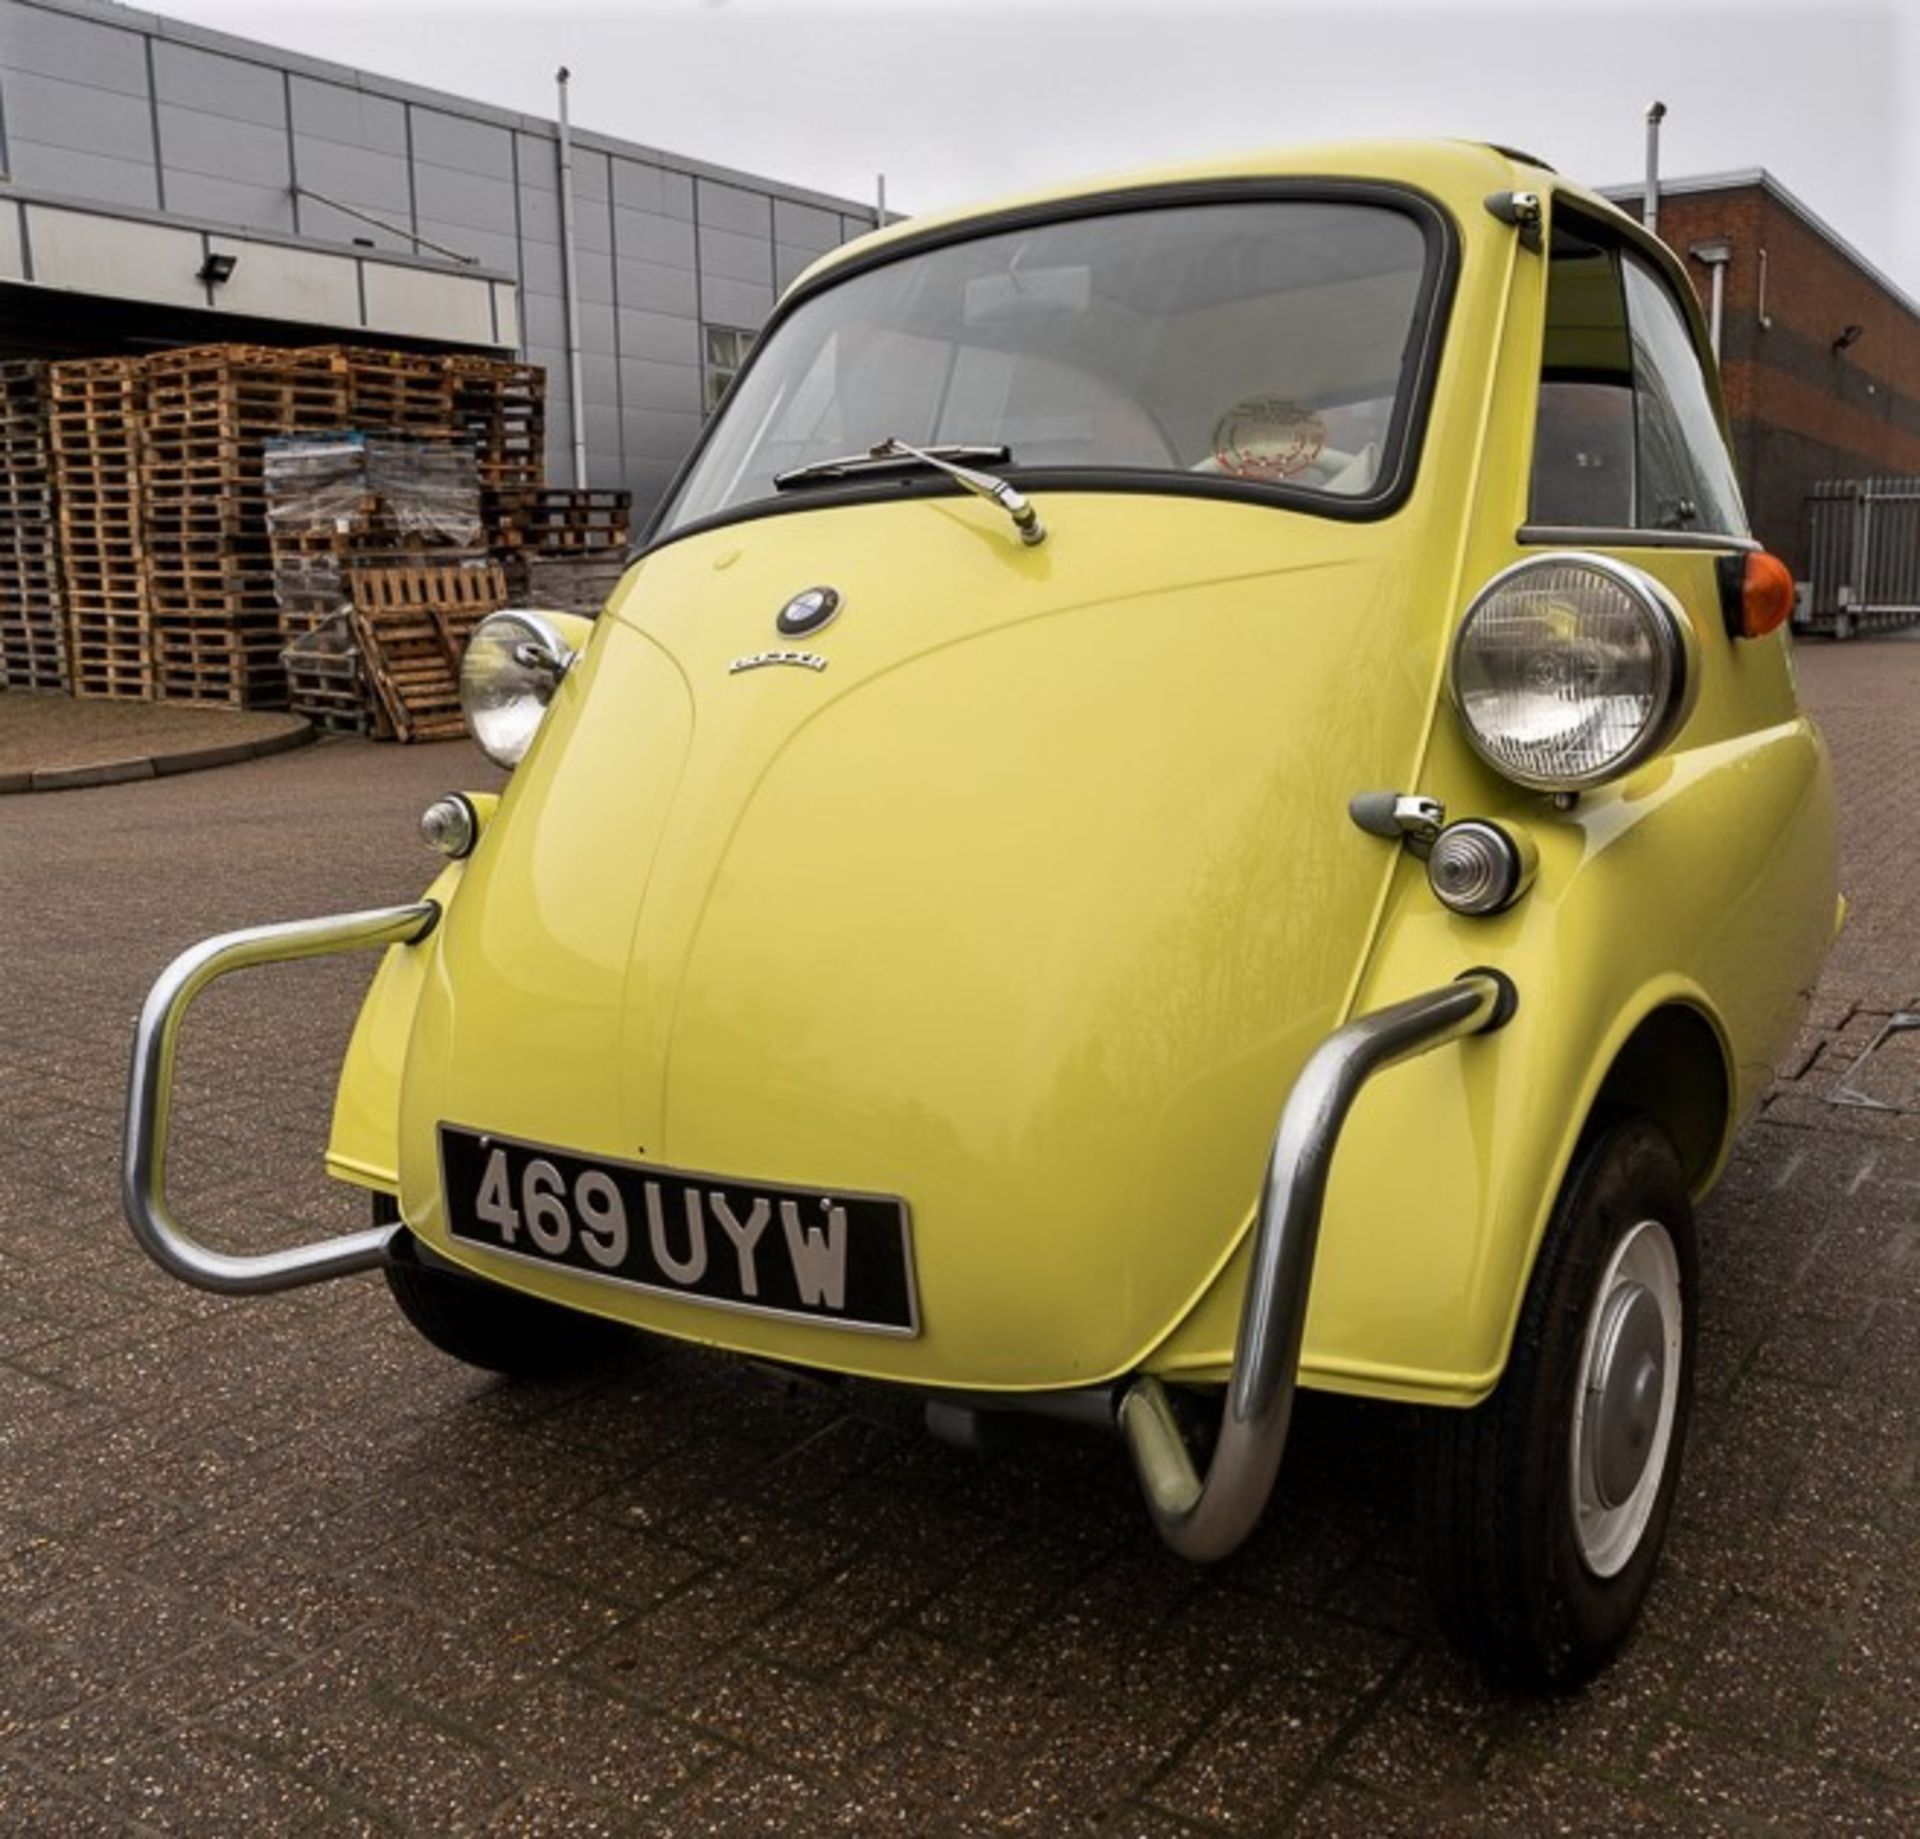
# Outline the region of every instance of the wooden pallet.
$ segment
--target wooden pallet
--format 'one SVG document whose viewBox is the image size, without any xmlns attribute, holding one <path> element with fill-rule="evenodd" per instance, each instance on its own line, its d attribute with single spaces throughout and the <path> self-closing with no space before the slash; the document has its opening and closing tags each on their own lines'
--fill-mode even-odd
<svg viewBox="0 0 1920 1839">
<path fill-rule="evenodd" d="M 50 380 L 45 362 L 27 360 L 0 363 L 0 688 L 56 691 L 67 687 L 70 679 L 61 562 L 60 525 L 50 437 Z"/>
<path fill-rule="evenodd" d="M 76 695 L 146 699 L 153 687 L 151 632 L 148 622 L 140 448 L 147 376 L 141 360 L 115 358 L 59 362 L 48 366 L 49 439 L 58 494 L 62 592 L 71 687 Z"/>
<path fill-rule="evenodd" d="M 361 735 L 377 739 L 392 739 L 392 730 L 373 694 L 349 613 L 337 612 L 288 644 L 281 654 L 289 685 L 289 708 L 305 716 L 324 732 Z"/>
<path fill-rule="evenodd" d="M 523 489 L 487 491 L 483 497 L 491 539 L 500 549 L 527 549 L 546 553 L 624 550 L 631 544 L 632 493 L 618 490 Z"/>
<path fill-rule="evenodd" d="M 456 738 L 466 732 L 458 691 L 458 666 L 467 638 L 482 617 L 506 605 L 506 586 L 500 568 L 492 564 L 478 568 L 407 567 L 382 569 L 351 568 L 347 575 L 354 630 L 376 695 L 398 741 Z"/>
<path fill-rule="evenodd" d="M 453 391 L 454 423 L 461 434 L 474 443 L 478 475 L 483 486 L 505 489 L 539 488 L 545 478 L 546 374 L 543 366 L 458 354 L 444 360 Z"/>
</svg>

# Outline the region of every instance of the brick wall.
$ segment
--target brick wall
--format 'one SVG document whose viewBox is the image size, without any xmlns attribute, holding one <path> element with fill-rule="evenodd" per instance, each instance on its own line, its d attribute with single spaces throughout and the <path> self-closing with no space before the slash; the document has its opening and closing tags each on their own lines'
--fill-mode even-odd
<svg viewBox="0 0 1920 1839">
<path fill-rule="evenodd" d="M 1754 185 L 1718 191 L 1664 195 L 1658 232 L 1682 257 L 1705 307 L 1710 297 L 1711 269 L 1686 253 L 1695 244 L 1724 240 L 1732 246 L 1725 282 L 1721 367 L 1737 462 L 1757 536 L 1801 574 L 1805 568 L 1807 494 L 1819 478 L 1920 474 L 1920 317 L 1776 194 Z M 1861 338 L 1842 352 L 1832 342 L 1849 323 L 1863 326 Z M 1764 306 L 1769 324 L 1761 323 L 1761 251 L 1767 255 Z M 1638 199 L 1625 198 L 1621 207 L 1637 215 Z"/>
</svg>

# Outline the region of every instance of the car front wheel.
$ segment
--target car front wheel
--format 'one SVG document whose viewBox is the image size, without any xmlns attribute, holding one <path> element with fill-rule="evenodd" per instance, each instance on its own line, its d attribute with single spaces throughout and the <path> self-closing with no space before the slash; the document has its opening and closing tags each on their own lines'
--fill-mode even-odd
<svg viewBox="0 0 1920 1839">
<path fill-rule="evenodd" d="M 1430 1412 L 1420 1456 L 1422 1561 L 1436 1612 L 1452 1637 L 1497 1677 L 1528 1685 L 1572 1687 L 1598 1671 L 1625 1640 L 1647 1596 L 1672 1508 L 1690 1402 L 1697 1289 L 1696 1245 L 1685 1180 L 1671 1139 L 1647 1119 L 1631 1118 L 1590 1130 L 1573 1162 L 1537 1259 L 1505 1374 L 1492 1396 L 1470 1412 Z"/>
<path fill-rule="evenodd" d="M 468 1275 L 432 1258 L 402 1229 L 385 1270 L 387 1285 L 404 1318 L 433 1346 L 466 1364 L 516 1378 L 551 1378 L 601 1365 L 632 1341 L 628 1330 L 604 1319 L 564 1308 Z M 374 1216 L 377 1223 L 394 1223 L 400 1217 L 390 1197 L 375 1196 Z"/>
</svg>

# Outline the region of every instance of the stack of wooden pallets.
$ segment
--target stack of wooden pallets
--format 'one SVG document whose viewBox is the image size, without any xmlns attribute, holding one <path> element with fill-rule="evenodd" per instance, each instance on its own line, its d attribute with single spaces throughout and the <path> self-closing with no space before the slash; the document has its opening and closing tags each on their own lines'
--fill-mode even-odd
<svg viewBox="0 0 1920 1839">
<path fill-rule="evenodd" d="M 270 440 L 265 457 L 269 521 L 291 708 L 330 732 L 391 733 L 365 667 L 348 609 L 350 572 L 478 567 L 487 563 L 472 449 L 460 441 L 403 438 L 352 431 Z M 384 605 L 378 586 L 367 586 L 361 598 Z"/>
<path fill-rule="evenodd" d="M 453 422 L 460 436 L 473 444 L 482 487 L 503 490 L 538 488 L 545 479 L 545 423 L 546 373 L 542 366 L 477 356 L 455 355 L 444 360 L 453 399 Z"/>
<path fill-rule="evenodd" d="M 278 603 L 266 517 L 263 448 L 266 438 L 299 430 L 340 427 L 347 411 L 347 382 L 326 351 L 292 351 L 223 344 L 163 353 L 148 359 L 143 473 L 146 550 L 157 696 L 166 700 L 269 706 L 285 702 Z"/>
<path fill-rule="evenodd" d="M 0 362 L 0 688 L 58 690 L 68 686 L 68 674 L 55 480 L 49 439 L 47 366 L 37 361 Z"/>
<path fill-rule="evenodd" d="M 143 699 L 153 692 L 153 653 L 147 603 L 141 458 L 145 373 L 140 359 L 109 358 L 56 363 L 49 368 L 49 428 L 58 498 L 63 596 L 66 610 L 70 686 L 76 695 Z"/>
<path fill-rule="evenodd" d="M 484 495 L 490 539 L 495 549 L 527 549 L 543 553 L 582 553 L 627 548 L 631 538 L 632 493 L 622 490 L 516 488 L 487 490 Z"/>
<path fill-rule="evenodd" d="M 506 605 L 506 582 L 499 566 L 349 568 L 353 630 L 382 714 L 396 739 L 406 741 L 458 738 L 466 733 L 459 697 L 459 665 L 469 636 L 482 618 Z"/>
<path fill-rule="evenodd" d="M 364 431 L 425 438 L 450 436 L 456 430 L 455 385 L 447 358 L 371 347 L 341 346 L 316 349 L 311 356 L 328 360 L 341 377 L 345 388 L 345 419 L 341 425 Z"/>
<path fill-rule="evenodd" d="M 631 535 L 631 494 L 623 490 L 522 489 L 489 491 L 485 498 L 490 537 L 503 561 L 513 603 L 596 616 L 625 572 Z"/>
</svg>

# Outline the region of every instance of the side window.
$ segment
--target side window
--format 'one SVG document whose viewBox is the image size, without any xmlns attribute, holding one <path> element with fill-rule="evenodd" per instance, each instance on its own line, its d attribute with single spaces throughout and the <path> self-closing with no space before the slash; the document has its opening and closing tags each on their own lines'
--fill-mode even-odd
<svg viewBox="0 0 1920 1839">
<path fill-rule="evenodd" d="M 1714 411 L 1688 324 L 1666 286 L 1636 253 L 1626 252 L 1623 265 L 1628 321 L 1632 336 L 1638 485 L 1635 522 L 1642 528 L 1746 535 L 1747 526 L 1733 469 Z"/>
<path fill-rule="evenodd" d="M 1632 350 L 1616 255 L 1564 230 L 1555 230 L 1549 267 L 1546 334 L 1536 427 L 1530 517 L 1533 522 L 1555 526 L 1623 528 L 1633 525 L 1636 498 Z"/>
<path fill-rule="evenodd" d="M 1687 322 L 1664 282 L 1641 257 L 1562 227 L 1554 236 L 1548 279 L 1547 324 L 1535 443 L 1530 519 L 1544 525 L 1746 535 L 1737 484 Z"/>
</svg>

